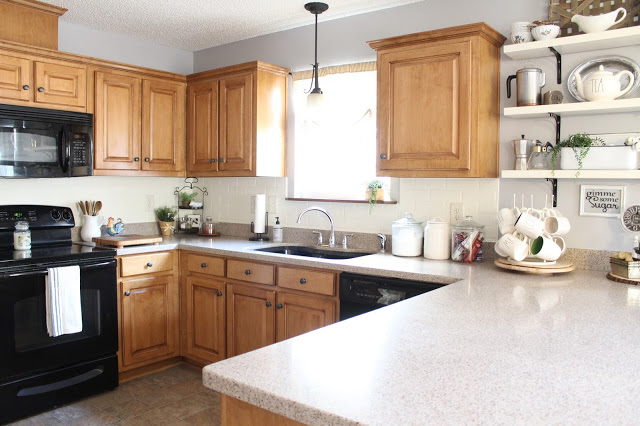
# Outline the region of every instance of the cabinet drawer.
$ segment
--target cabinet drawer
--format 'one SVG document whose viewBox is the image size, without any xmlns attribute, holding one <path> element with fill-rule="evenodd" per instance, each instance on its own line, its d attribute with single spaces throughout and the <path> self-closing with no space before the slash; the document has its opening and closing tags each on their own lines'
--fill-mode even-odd
<svg viewBox="0 0 640 426">
<path fill-rule="evenodd" d="M 230 259 L 227 263 L 227 278 L 263 284 L 270 285 L 275 285 L 274 274 L 275 266 L 266 264 L 257 263 L 249 261 L 245 261 Z"/>
<path fill-rule="evenodd" d="M 173 269 L 173 258 L 174 254 L 171 252 L 165 252 L 163 253 L 158 253 L 130 256 L 128 256 L 121 258 L 121 276 L 123 277 L 142 274 L 157 273 L 157 272 L 170 271 Z"/>
<path fill-rule="evenodd" d="M 312 271 L 307 269 L 286 267 L 278 267 L 278 278 L 277 285 L 281 287 L 332 296 L 335 294 L 335 288 L 336 274 L 331 272 Z"/>
<path fill-rule="evenodd" d="M 224 259 L 215 257 L 193 254 L 187 254 L 187 268 L 189 272 L 205 274 L 215 276 L 224 276 Z"/>
</svg>

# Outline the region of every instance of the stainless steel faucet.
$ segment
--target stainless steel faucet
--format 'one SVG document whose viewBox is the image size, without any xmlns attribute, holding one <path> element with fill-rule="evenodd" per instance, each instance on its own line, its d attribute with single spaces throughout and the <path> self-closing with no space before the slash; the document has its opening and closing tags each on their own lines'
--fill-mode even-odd
<svg viewBox="0 0 640 426">
<path fill-rule="evenodd" d="M 313 206 L 306 209 L 299 214 L 297 221 L 298 224 L 301 223 L 302 216 L 308 212 L 313 210 L 318 211 L 326 215 L 330 222 L 330 228 L 329 247 L 335 247 L 335 242 L 334 223 L 332 218 L 328 212 L 324 209 L 320 207 Z"/>
<path fill-rule="evenodd" d="M 378 236 L 376 237 L 380 238 L 381 248 L 380 252 L 385 252 L 386 241 L 387 239 L 386 235 L 385 235 L 381 233 L 376 235 Z"/>
</svg>

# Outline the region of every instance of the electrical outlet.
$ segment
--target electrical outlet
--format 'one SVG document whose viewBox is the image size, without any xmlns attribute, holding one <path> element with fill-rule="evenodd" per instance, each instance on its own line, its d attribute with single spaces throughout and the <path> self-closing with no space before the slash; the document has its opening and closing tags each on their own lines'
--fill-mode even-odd
<svg viewBox="0 0 640 426">
<path fill-rule="evenodd" d="M 146 195 L 145 198 L 145 212 L 152 212 L 154 208 L 154 196 L 152 195 Z"/>
<path fill-rule="evenodd" d="M 277 211 L 277 197 L 275 196 L 269 196 L 268 199 L 268 206 L 267 211 L 270 213 L 275 214 L 279 213 Z"/>
<path fill-rule="evenodd" d="M 250 213 L 255 213 L 256 200 L 256 196 L 251 196 L 250 201 Z"/>
<path fill-rule="evenodd" d="M 458 224 L 463 221 L 464 213 L 464 207 L 463 203 L 451 203 L 450 206 L 450 224 L 453 225 Z"/>
</svg>

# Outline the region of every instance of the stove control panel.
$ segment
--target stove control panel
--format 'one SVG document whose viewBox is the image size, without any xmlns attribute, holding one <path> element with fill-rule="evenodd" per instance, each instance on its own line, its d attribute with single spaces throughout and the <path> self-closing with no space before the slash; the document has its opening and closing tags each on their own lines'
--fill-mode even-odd
<svg viewBox="0 0 640 426">
<path fill-rule="evenodd" d="M 36 205 L 4 205 L 0 207 L 0 230 L 6 231 L 15 229 L 15 223 L 19 221 L 25 221 L 29 223 L 30 229 L 51 228 L 71 228 L 75 226 L 74 218 L 72 210 L 67 207 L 63 207 Z"/>
</svg>

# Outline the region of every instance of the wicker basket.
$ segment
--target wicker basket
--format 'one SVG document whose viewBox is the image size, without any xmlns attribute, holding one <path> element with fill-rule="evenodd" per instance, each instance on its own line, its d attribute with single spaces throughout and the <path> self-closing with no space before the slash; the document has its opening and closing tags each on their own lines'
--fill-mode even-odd
<svg viewBox="0 0 640 426">
<path fill-rule="evenodd" d="M 561 36 L 569 36 L 581 34 L 577 25 L 571 22 L 572 16 L 576 14 L 587 16 L 595 16 L 613 11 L 623 6 L 627 11 L 627 16 L 622 22 L 611 28 L 613 29 L 640 25 L 640 0 L 549 0 L 549 19 L 555 24 L 560 26 L 561 30 Z"/>
</svg>

